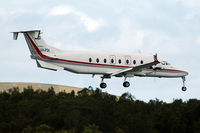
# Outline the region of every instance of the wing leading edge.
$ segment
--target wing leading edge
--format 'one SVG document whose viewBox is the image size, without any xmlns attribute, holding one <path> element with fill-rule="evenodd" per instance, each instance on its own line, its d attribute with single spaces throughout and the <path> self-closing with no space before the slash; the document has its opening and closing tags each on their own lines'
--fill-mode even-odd
<svg viewBox="0 0 200 133">
<path fill-rule="evenodd" d="M 153 54 L 154 60 L 155 61 L 145 64 L 130 68 L 124 69 L 113 73 L 110 75 L 118 77 L 123 76 L 131 72 L 137 72 L 142 71 L 142 70 L 147 68 L 152 67 L 152 66 L 157 64 L 161 62 L 158 61 L 157 54 L 155 54 L 154 56 Z"/>
</svg>

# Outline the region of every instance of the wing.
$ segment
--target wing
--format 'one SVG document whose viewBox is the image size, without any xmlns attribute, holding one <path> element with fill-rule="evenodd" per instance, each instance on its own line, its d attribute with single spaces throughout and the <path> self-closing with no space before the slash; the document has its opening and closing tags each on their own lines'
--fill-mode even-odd
<svg viewBox="0 0 200 133">
<path fill-rule="evenodd" d="M 157 54 L 155 55 L 154 56 L 154 61 L 146 64 L 141 65 L 134 67 L 121 70 L 111 74 L 113 75 L 111 76 L 116 76 L 117 77 L 125 75 L 130 72 L 137 72 L 141 71 L 146 68 L 148 68 L 159 63 L 160 63 L 157 58 Z"/>
</svg>

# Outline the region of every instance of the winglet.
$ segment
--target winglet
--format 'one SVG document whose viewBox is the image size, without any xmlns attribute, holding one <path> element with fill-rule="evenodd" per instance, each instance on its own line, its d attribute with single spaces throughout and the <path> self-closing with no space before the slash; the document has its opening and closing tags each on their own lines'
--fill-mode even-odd
<svg viewBox="0 0 200 133">
<path fill-rule="evenodd" d="M 154 62 L 159 62 L 157 56 L 157 54 L 155 54 L 154 57 Z"/>
</svg>

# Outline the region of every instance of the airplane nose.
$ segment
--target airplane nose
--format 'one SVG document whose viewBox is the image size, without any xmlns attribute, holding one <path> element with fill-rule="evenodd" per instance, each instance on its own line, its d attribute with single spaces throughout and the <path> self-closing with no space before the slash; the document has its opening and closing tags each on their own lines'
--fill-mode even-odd
<svg viewBox="0 0 200 133">
<path fill-rule="evenodd" d="M 177 73 L 180 77 L 184 77 L 188 75 L 189 73 L 187 71 L 180 69 L 176 67 L 172 67 L 179 73 Z"/>
<path fill-rule="evenodd" d="M 183 76 L 187 76 L 189 73 L 186 71 L 182 71 Z"/>
</svg>

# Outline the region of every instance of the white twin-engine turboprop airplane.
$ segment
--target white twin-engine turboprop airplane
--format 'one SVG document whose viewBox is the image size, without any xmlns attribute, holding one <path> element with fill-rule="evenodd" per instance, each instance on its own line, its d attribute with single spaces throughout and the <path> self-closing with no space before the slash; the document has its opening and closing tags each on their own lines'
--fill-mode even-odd
<svg viewBox="0 0 200 133">
<path fill-rule="evenodd" d="M 57 71 L 58 70 L 65 70 L 76 73 L 80 74 L 84 74 L 101 75 L 102 80 L 100 86 L 102 88 L 106 88 L 106 83 L 104 82 L 104 78 L 111 78 L 111 76 L 120 77 L 124 77 L 123 87 L 130 87 L 130 83 L 126 79 L 129 77 L 139 76 L 144 77 L 155 77 L 176 78 L 181 77 L 183 81 L 183 85 L 182 90 L 186 92 L 185 82 L 185 78 L 188 74 L 188 72 L 179 69 L 171 65 L 165 61 L 157 57 L 157 55 L 135 54 L 129 54 L 107 53 L 85 52 L 69 51 L 65 51 L 59 50 L 48 45 L 45 42 L 40 35 L 41 34 L 40 30 L 33 30 L 29 31 L 25 31 L 13 32 L 13 37 L 16 41 L 19 33 L 23 33 L 23 34 L 28 45 L 29 49 L 31 53 L 31 58 L 36 60 L 37 66 L 43 68 Z"/>
</svg>

